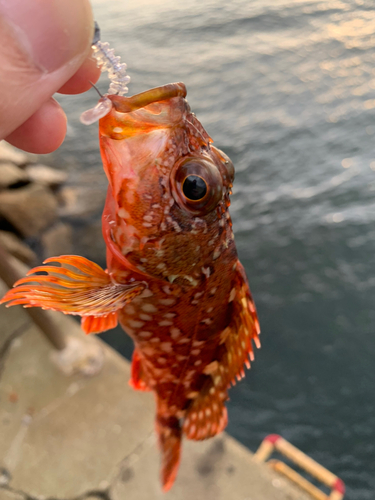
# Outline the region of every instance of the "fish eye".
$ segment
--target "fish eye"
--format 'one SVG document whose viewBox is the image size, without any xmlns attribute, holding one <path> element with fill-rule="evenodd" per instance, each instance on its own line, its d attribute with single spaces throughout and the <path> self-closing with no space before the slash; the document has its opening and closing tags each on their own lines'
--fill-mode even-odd
<svg viewBox="0 0 375 500">
<path fill-rule="evenodd" d="M 183 192 L 187 199 L 193 201 L 197 201 L 203 199 L 206 194 L 208 189 L 206 181 L 201 177 L 197 175 L 188 175 L 183 182 L 182 187 Z"/>
<path fill-rule="evenodd" d="M 171 173 L 171 187 L 173 196 L 180 208 L 185 209 L 195 215 L 204 215 L 210 212 L 215 208 L 222 198 L 223 194 L 223 184 L 221 175 L 216 165 L 209 160 L 200 158 L 190 157 L 186 157 L 176 163 Z"/>
</svg>

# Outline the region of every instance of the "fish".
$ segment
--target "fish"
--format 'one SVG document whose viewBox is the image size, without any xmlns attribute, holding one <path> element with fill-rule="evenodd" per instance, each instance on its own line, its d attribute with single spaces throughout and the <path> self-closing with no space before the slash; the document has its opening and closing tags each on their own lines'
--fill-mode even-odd
<svg viewBox="0 0 375 500">
<path fill-rule="evenodd" d="M 227 407 L 228 389 L 244 376 L 254 358 L 253 344 L 259 348 L 259 322 L 244 269 L 238 258 L 229 209 L 235 168 L 226 154 L 214 146 L 212 140 L 192 111 L 186 99 L 186 86 L 181 82 L 154 88 L 130 97 L 110 95 L 111 111 L 99 120 L 99 138 L 101 155 L 109 186 L 102 218 L 103 235 L 106 245 L 106 270 L 81 256 L 67 255 L 49 258 L 40 266 L 32 269 L 9 290 L 0 302 L 10 306 L 39 307 L 81 316 L 81 327 L 87 333 L 98 333 L 114 327 L 119 323 L 134 342 L 130 385 L 136 390 L 153 392 L 156 400 L 156 430 L 161 456 L 161 483 L 164 491 L 168 491 L 175 481 L 180 462 L 182 437 L 199 441 L 213 437 L 224 430 L 228 421 Z"/>
</svg>

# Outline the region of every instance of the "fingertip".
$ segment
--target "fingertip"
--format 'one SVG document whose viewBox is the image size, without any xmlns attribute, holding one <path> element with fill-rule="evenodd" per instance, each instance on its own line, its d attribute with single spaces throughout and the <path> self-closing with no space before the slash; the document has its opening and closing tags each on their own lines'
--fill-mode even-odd
<svg viewBox="0 0 375 500">
<path fill-rule="evenodd" d="M 27 120 L 18 128 L 4 139 L 14 146 L 31 153 L 42 154 L 50 153 L 56 150 L 63 142 L 66 134 L 67 126 L 67 119 L 65 114 L 60 105 L 51 97 Z"/>
<path fill-rule="evenodd" d="M 91 88 L 91 83 L 89 82 L 96 83 L 100 76 L 101 70 L 97 66 L 97 61 L 90 56 L 84 62 L 78 70 L 58 91 L 59 93 L 64 94 L 77 94 L 85 92 Z"/>
</svg>

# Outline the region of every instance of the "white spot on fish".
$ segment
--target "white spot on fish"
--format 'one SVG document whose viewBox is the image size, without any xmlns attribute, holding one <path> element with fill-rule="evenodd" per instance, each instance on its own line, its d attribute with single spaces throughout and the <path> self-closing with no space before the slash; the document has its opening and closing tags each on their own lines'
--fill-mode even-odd
<svg viewBox="0 0 375 500">
<path fill-rule="evenodd" d="M 200 349 L 195 349 L 191 351 L 191 354 L 195 356 L 199 355 L 201 351 Z"/>
<path fill-rule="evenodd" d="M 172 352 L 172 343 L 170 342 L 162 342 L 160 345 L 160 349 L 165 352 L 169 352 L 168 353 Z"/>
<path fill-rule="evenodd" d="M 152 333 L 147 331 L 142 331 L 139 333 L 139 337 L 144 338 L 148 338 L 152 336 Z"/>
<path fill-rule="evenodd" d="M 163 315 L 163 317 L 168 318 L 170 319 L 175 317 L 177 315 L 174 313 L 167 313 Z"/>
<path fill-rule="evenodd" d="M 132 328 L 142 328 L 140 327 L 144 326 L 144 322 L 135 320 L 131 320 L 130 319 L 129 324 Z"/>
<path fill-rule="evenodd" d="M 233 301 L 236 295 L 236 289 L 234 288 L 233 287 L 230 293 L 229 299 L 228 301 L 229 303 Z"/>
<path fill-rule="evenodd" d="M 204 319 L 200 322 L 208 325 L 212 324 L 212 322 L 213 322 L 211 318 L 206 318 Z"/>
<path fill-rule="evenodd" d="M 192 276 L 188 275 L 184 275 L 184 279 L 188 280 L 193 286 L 197 286 L 198 285 L 198 281 L 193 278 Z"/>
<path fill-rule="evenodd" d="M 205 344 L 205 341 L 199 341 L 195 340 L 194 342 L 193 340 L 192 346 L 195 347 L 199 347 Z"/>
<path fill-rule="evenodd" d="M 186 356 L 180 355 L 176 355 L 176 359 L 179 361 L 184 361 L 189 358 Z"/>
<path fill-rule="evenodd" d="M 215 249 L 215 250 L 213 254 L 212 259 L 215 260 L 221 255 L 221 251 L 220 248 L 219 248 Z"/>
<path fill-rule="evenodd" d="M 207 374 L 208 375 L 213 374 L 218 369 L 219 365 L 218 361 L 216 360 L 210 363 L 204 368 L 203 373 Z"/>
<path fill-rule="evenodd" d="M 149 303 L 146 303 L 141 306 L 142 311 L 146 312 L 147 313 L 154 313 L 158 311 L 158 310 L 154 305 Z"/>
<path fill-rule="evenodd" d="M 145 298 L 149 297 L 153 295 L 153 293 L 150 289 L 146 288 L 139 296 L 139 297 L 144 298 Z"/>
<path fill-rule="evenodd" d="M 210 277 L 210 268 L 208 267 L 202 267 L 201 269 L 203 274 L 205 275 L 207 279 Z"/>
<path fill-rule="evenodd" d="M 169 298 L 165 299 L 160 299 L 159 302 L 161 304 L 167 306 L 175 304 L 176 300 L 173 298 Z"/>
<path fill-rule="evenodd" d="M 170 332 L 172 339 L 176 339 L 180 336 L 181 332 L 178 328 L 174 327 L 173 326 L 170 330 Z"/>
<path fill-rule="evenodd" d="M 129 213 L 123 208 L 120 208 L 117 212 L 117 213 L 121 218 L 125 218 L 129 217 Z"/>
<path fill-rule="evenodd" d="M 197 360 L 194 364 L 195 366 L 199 366 L 202 362 L 201 360 Z"/>
<path fill-rule="evenodd" d="M 159 322 L 158 325 L 161 326 L 169 326 L 173 325 L 173 322 L 167 320 L 163 320 Z"/>
<path fill-rule="evenodd" d="M 147 314 L 142 313 L 138 315 L 141 320 L 147 321 L 151 321 L 153 319 L 152 316 L 151 316 Z"/>
<path fill-rule="evenodd" d="M 123 132 L 123 128 L 119 127 L 114 127 L 113 130 L 113 132 L 117 134 L 121 134 Z"/>
</svg>

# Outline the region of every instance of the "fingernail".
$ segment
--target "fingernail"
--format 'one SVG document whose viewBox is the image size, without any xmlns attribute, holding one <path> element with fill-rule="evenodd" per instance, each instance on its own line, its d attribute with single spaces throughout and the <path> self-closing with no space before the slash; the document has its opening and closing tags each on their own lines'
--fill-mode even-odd
<svg viewBox="0 0 375 500">
<path fill-rule="evenodd" d="M 0 0 L 0 14 L 13 31 L 18 42 L 29 55 L 37 67 L 46 72 L 51 72 L 63 66 L 76 57 L 86 55 L 92 39 L 94 26 L 90 4 L 88 0 Z"/>
</svg>

